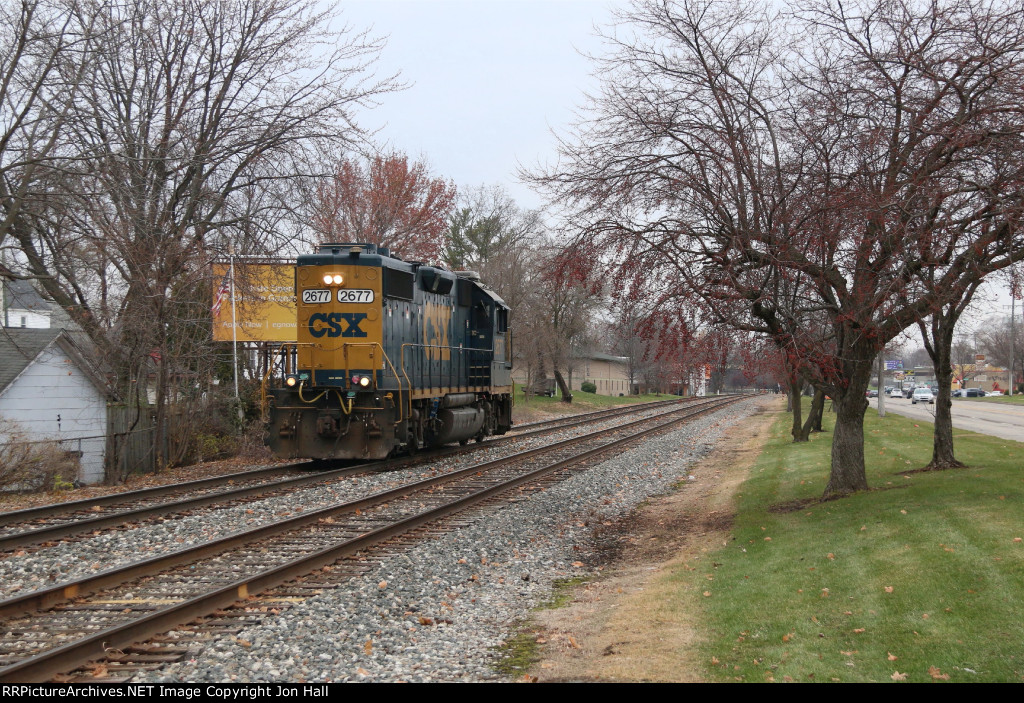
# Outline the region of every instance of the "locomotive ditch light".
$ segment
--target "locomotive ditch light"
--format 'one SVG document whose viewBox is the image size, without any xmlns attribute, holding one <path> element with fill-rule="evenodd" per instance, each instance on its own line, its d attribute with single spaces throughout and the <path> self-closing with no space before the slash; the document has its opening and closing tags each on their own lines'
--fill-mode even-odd
<svg viewBox="0 0 1024 703">
<path fill-rule="evenodd" d="M 294 375 L 287 376 L 285 381 L 286 385 L 290 387 L 294 387 L 298 382 L 298 378 Z"/>
<path fill-rule="evenodd" d="M 370 384 L 370 379 L 371 378 L 364 376 L 360 378 L 359 382 L 360 386 L 364 387 L 368 387 Z"/>
</svg>

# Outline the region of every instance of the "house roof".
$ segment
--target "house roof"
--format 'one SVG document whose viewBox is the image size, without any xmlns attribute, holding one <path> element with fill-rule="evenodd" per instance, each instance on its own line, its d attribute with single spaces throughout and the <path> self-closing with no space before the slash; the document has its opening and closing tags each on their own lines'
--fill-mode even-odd
<svg viewBox="0 0 1024 703">
<path fill-rule="evenodd" d="M 16 278 L 6 269 L 0 266 L 0 279 L 4 288 L 3 307 L 8 310 L 12 309 L 28 311 L 47 316 L 51 319 L 51 327 L 62 328 L 78 338 L 80 343 L 83 339 L 80 328 L 63 308 L 51 300 L 38 288 L 33 280 Z M 2 318 L 2 311 L 0 311 L 0 324 L 6 324 Z"/>
<path fill-rule="evenodd" d="M 590 360 L 606 361 L 624 363 L 628 361 L 629 357 L 617 356 L 599 352 L 592 352 L 581 355 Z"/>
<path fill-rule="evenodd" d="M 35 312 L 50 312 L 54 308 L 54 304 L 44 299 L 32 284 L 31 280 L 12 279 L 6 282 L 6 288 L 9 297 L 6 304 L 8 308 L 27 310 Z"/>
<path fill-rule="evenodd" d="M 9 385 L 33 363 L 46 348 L 55 343 L 72 358 L 79 368 L 103 394 L 110 396 L 110 390 L 103 378 L 91 366 L 68 335 L 61 329 L 50 328 L 46 329 L 0 328 L 0 393 L 6 390 Z"/>
</svg>

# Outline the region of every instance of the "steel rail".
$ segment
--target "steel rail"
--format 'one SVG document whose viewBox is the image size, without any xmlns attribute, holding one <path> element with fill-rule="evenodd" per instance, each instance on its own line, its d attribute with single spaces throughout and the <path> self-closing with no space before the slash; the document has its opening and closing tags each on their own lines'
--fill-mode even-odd
<svg viewBox="0 0 1024 703">
<path fill-rule="evenodd" d="M 83 664 L 112 648 L 122 648 L 221 608 L 335 562 L 339 559 L 395 536 L 469 507 L 500 493 L 575 463 L 588 459 L 622 445 L 737 401 L 741 397 L 733 397 L 667 413 L 684 412 L 688 413 L 638 433 L 630 435 L 475 492 L 451 502 L 368 532 L 300 558 L 162 609 L 131 622 L 108 628 L 77 641 L 51 649 L 0 669 L 0 682 L 40 681 Z M 576 438 L 447 474 L 367 497 L 361 501 L 386 502 L 393 499 L 399 491 L 409 492 L 414 485 L 417 490 L 455 476 L 480 473 L 517 460 L 569 444 L 582 442 L 585 438 Z M 248 543 L 253 541 L 253 534 L 275 526 L 280 533 L 281 527 L 300 519 L 318 521 L 328 509 L 311 513 L 242 535 Z M 350 512 L 356 510 L 352 503 L 333 507 L 333 512 Z M 623 429 L 654 419 L 646 418 L 615 429 Z M 600 432 L 585 436 L 591 440 Z M 91 583 L 105 575 L 86 580 Z M 33 594 L 16 600 L 24 600 Z"/>
<path fill-rule="evenodd" d="M 109 495 L 64 502 L 0 513 L 0 526 L 82 510 L 90 510 L 95 506 L 101 506 L 165 495 L 186 490 L 192 490 L 236 480 L 245 480 L 251 478 L 256 478 L 260 475 L 292 470 L 299 470 L 310 467 L 308 460 L 292 464 L 278 465 L 172 484 L 110 494 Z"/>
<path fill-rule="evenodd" d="M 497 446 L 511 441 L 622 415 L 639 412 L 680 401 L 664 401 L 659 403 L 630 405 L 630 409 L 596 418 L 589 414 L 567 417 L 568 422 L 552 427 L 540 427 L 514 435 L 493 439 L 470 448 L 462 447 L 448 447 L 399 460 L 400 466 L 394 466 L 394 462 L 368 462 L 352 466 L 211 493 L 201 496 L 166 502 L 37 528 L 7 535 L 0 535 L 0 552 L 57 540 L 81 533 L 99 530 L 170 513 L 178 513 L 220 503 L 224 503 L 283 490 L 290 490 L 384 467 L 396 468 L 401 466 Z M 143 499 L 217 483 L 217 478 L 200 480 L 108 496 L 107 504 L 116 504 L 137 497 Z M 98 501 L 82 500 L 74 503 L 45 506 L 47 516 L 60 515 L 53 507 L 74 505 L 76 510 L 103 504 Z M 221 482 L 232 480 L 255 472 L 243 472 L 219 477 Z M 34 508 L 16 512 L 29 518 L 39 518 L 45 515 L 33 513 Z M 287 466 L 275 470 L 287 470 Z"/>
<path fill-rule="evenodd" d="M 593 439 L 609 430 L 600 430 L 593 433 L 547 445 L 407 484 L 261 526 L 233 533 L 204 544 L 185 548 L 89 576 L 76 581 L 30 592 L 0 601 L 0 618 L 5 619 L 37 610 L 45 609 L 64 601 L 90 594 L 104 588 L 120 585 L 134 578 L 200 559 L 273 534 L 315 523 L 324 518 L 363 509 L 377 503 L 388 502 L 412 492 L 455 480 L 464 476 L 490 471 L 515 461 L 528 458 Z M 614 429 L 625 429 L 657 418 L 643 418 Z"/>
</svg>

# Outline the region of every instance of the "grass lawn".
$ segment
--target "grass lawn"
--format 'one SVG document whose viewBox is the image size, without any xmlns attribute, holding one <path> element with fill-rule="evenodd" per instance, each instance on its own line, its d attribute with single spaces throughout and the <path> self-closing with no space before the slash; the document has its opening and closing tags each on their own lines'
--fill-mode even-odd
<svg viewBox="0 0 1024 703">
<path fill-rule="evenodd" d="M 826 503 L 817 502 L 827 480 L 831 433 L 817 435 L 807 444 L 793 444 L 788 437 L 789 416 L 782 415 L 773 427 L 771 438 L 740 493 L 731 541 L 705 558 L 674 571 L 679 600 L 703 611 L 705 676 L 711 681 L 1022 681 L 1024 672 L 1024 444 L 963 432 L 956 433 L 956 454 L 970 468 L 946 472 L 910 473 L 930 460 L 933 427 L 891 414 L 882 420 L 869 411 L 865 426 L 870 492 Z"/>
</svg>

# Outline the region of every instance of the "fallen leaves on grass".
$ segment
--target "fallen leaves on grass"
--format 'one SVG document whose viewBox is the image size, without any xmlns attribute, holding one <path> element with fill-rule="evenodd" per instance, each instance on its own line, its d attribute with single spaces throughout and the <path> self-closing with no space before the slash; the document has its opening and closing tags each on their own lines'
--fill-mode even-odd
<svg viewBox="0 0 1024 703">
<path fill-rule="evenodd" d="M 895 671 L 890 678 L 895 681 L 899 681 L 906 680 L 908 674 Z"/>
</svg>

